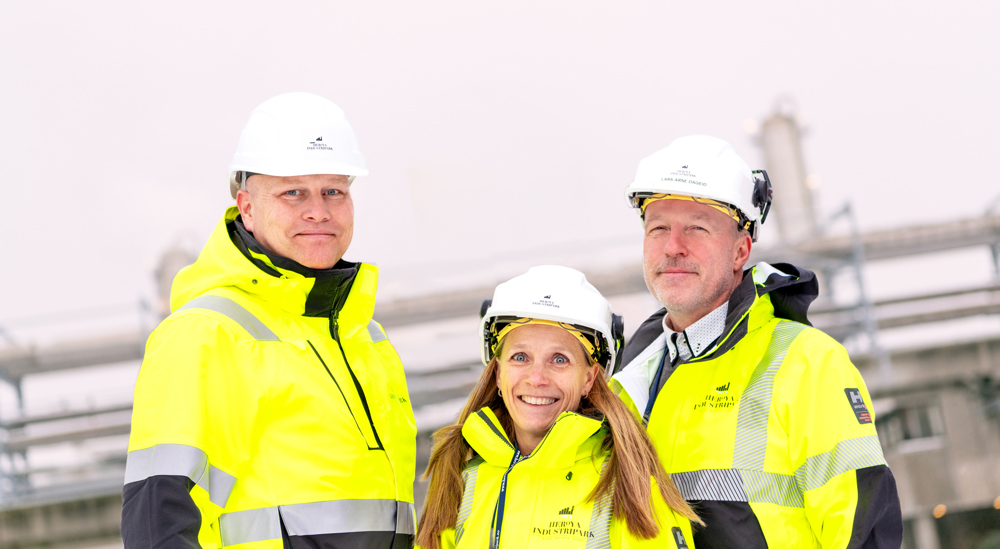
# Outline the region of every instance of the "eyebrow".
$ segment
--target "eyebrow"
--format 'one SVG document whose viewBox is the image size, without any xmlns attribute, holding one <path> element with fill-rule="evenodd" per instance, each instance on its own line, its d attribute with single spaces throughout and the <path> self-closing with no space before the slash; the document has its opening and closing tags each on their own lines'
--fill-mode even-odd
<svg viewBox="0 0 1000 549">
<path fill-rule="evenodd" d="M 571 349 L 568 347 L 557 347 L 561 344 L 555 344 L 558 346 L 551 352 L 553 352 L 569 356 L 571 355 Z M 516 343 L 508 347 L 509 352 L 523 351 L 527 350 L 525 345 Z"/>
<path fill-rule="evenodd" d="M 691 214 L 687 218 L 688 221 L 712 221 L 713 219 L 712 215 L 707 212 L 696 212 Z M 646 222 L 661 222 L 668 219 L 671 216 L 659 215 L 650 215 L 645 218 Z"/>
</svg>

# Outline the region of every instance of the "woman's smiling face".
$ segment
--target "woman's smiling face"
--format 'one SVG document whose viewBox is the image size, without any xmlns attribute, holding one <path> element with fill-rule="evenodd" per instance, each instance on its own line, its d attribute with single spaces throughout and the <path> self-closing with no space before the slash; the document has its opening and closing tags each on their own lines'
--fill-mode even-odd
<svg viewBox="0 0 1000 549">
<path fill-rule="evenodd" d="M 518 445 L 522 453 L 531 454 L 563 411 L 578 411 L 581 397 L 589 393 L 597 374 L 596 366 L 590 363 L 579 340 L 573 335 L 560 327 L 538 324 L 528 324 L 514 329 L 505 337 L 500 347 L 497 384 L 513 423 Z"/>
</svg>

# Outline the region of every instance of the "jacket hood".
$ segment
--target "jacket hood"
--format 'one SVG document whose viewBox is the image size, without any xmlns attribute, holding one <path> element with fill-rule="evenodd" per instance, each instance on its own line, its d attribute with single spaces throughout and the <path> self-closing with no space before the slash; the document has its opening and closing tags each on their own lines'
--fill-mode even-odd
<svg viewBox="0 0 1000 549">
<path fill-rule="evenodd" d="M 171 311 L 175 311 L 192 299 L 212 289 L 228 287 L 259 296 L 273 306 L 284 310 L 289 314 L 320 317 L 338 315 L 361 272 L 365 287 L 358 305 L 360 309 L 351 316 L 359 316 L 356 322 L 365 323 L 364 315 L 370 320 L 374 307 L 374 288 L 377 283 L 377 270 L 374 266 L 340 260 L 333 268 L 325 270 L 310 269 L 290 259 L 272 254 L 264 249 L 244 227 L 236 207 L 230 207 L 218 224 L 195 262 L 181 270 L 174 279 L 171 291 Z"/>
<path fill-rule="evenodd" d="M 760 262 L 743 272 L 743 280 L 734 292 L 729 301 L 730 312 L 737 312 L 741 314 L 749 309 L 757 298 L 766 295 L 770 296 L 770 301 L 774 309 L 774 316 L 802 323 L 811 326 L 807 318 L 807 312 L 810 305 L 818 296 L 818 282 L 813 272 L 787 263 L 777 263 L 773 265 L 764 262 Z"/>
</svg>

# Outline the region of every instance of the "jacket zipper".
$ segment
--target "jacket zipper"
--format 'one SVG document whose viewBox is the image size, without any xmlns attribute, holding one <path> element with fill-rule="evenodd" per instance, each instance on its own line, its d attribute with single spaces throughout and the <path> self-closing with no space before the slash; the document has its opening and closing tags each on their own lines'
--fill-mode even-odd
<svg viewBox="0 0 1000 549">
<path fill-rule="evenodd" d="M 365 394 L 359 381 L 350 365 L 340 340 L 338 327 L 339 306 L 331 310 L 330 319 L 330 329 L 332 337 L 336 342 L 341 354 L 346 367 L 351 377 L 362 404 L 376 443 L 375 447 L 369 447 L 369 450 L 385 450 L 376 429 Z M 333 378 L 332 372 L 327 368 L 327 372 Z"/>
<path fill-rule="evenodd" d="M 358 423 L 354 413 L 342 389 L 316 348 L 313 346 L 312 342 L 307 340 L 307 343 L 313 351 L 315 355 L 329 375 L 343 398 L 345 405 L 351 413 L 351 416 L 355 423 L 357 428 L 363 439 L 364 439 L 369 450 L 378 449 L 368 446 L 368 442 L 363 431 Z"/>
</svg>

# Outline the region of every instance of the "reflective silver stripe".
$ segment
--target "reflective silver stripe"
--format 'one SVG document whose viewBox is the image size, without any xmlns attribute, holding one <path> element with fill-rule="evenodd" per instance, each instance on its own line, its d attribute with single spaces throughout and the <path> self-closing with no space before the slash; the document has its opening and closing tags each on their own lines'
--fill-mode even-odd
<svg viewBox="0 0 1000 549">
<path fill-rule="evenodd" d="M 731 501 L 761 503 L 772 503 L 788 507 L 804 508 L 803 499 L 794 476 L 763 472 L 731 469 L 703 470 L 671 474 L 672 479 L 685 500 Z"/>
<path fill-rule="evenodd" d="M 733 464 L 733 468 L 760 471 L 763 467 L 767 443 L 767 426 L 773 391 L 774 378 L 782 363 L 789 347 L 797 335 L 805 329 L 804 325 L 795 322 L 781 321 L 775 328 L 768 346 L 761 360 L 752 374 L 749 382 L 740 399 L 739 406 Z"/>
<path fill-rule="evenodd" d="M 686 500 L 735 501 L 747 502 L 748 498 L 743 486 L 742 481 L 738 471 L 730 469 L 722 470 L 709 469 L 696 471 L 671 474 L 671 478 Z"/>
<path fill-rule="evenodd" d="M 252 314 L 236 302 L 226 297 L 211 295 L 202 295 L 192 300 L 177 310 L 191 309 L 196 308 L 209 310 L 223 314 L 238 324 L 258 341 L 281 341 L 271 330 Z"/>
<path fill-rule="evenodd" d="M 388 339 L 385 335 L 381 330 L 378 324 L 373 320 L 371 320 L 367 327 L 372 343 L 376 343 Z"/>
<path fill-rule="evenodd" d="M 612 503 L 613 493 L 613 489 L 610 489 L 597 500 L 594 504 L 589 528 L 592 536 L 587 539 L 585 549 L 610 549 L 611 545 L 609 534 L 613 508 Z M 601 467 L 601 473 L 603 476 L 610 458 L 610 452 Z"/>
<path fill-rule="evenodd" d="M 213 465 L 209 465 L 208 489 L 210 501 L 220 507 L 225 507 L 229 497 L 237 481 L 236 477 L 224 472 Z"/>
<path fill-rule="evenodd" d="M 224 508 L 236 482 L 235 477 L 209 464 L 206 454 L 200 449 L 192 446 L 175 444 L 163 444 L 148 448 L 129 452 L 127 456 L 125 479 L 125 484 L 144 480 L 152 476 L 161 475 L 185 476 L 209 493 L 210 502 Z"/>
<path fill-rule="evenodd" d="M 287 505 L 228 513 L 220 516 L 219 521 L 224 546 L 281 538 L 282 522 L 289 536 L 300 536 L 360 532 L 392 532 L 410 535 L 415 533 L 413 504 L 394 500 L 339 500 L 332 501 Z"/>
<path fill-rule="evenodd" d="M 248 510 L 224 514 L 219 517 L 219 523 L 222 546 L 234 545 L 281 538 L 281 524 L 277 507 L 264 508 Z"/>
<path fill-rule="evenodd" d="M 201 450 L 192 446 L 172 444 L 163 444 L 144 449 L 128 452 L 124 482 L 127 484 L 143 480 L 153 475 L 169 475 L 184 476 L 196 482 L 201 479 L 204 474 L 207 464 L 207 455 Z"/>
<path fill-rule="evenodd" d="M 415 508 L 414 504 L 405 502 L 399 502 L 397 507 L 396 526 L 395 531 L 397 534 L 412 535 L 416 535 Z"/>
<path fill-rule="evenodd" d="M 340 500 L 280 506 L 280 514 L 289 535 L 309 535 L 350 532 L 396 531 L 397 500 Z"/>
<path fill-rule="evenodd" d="M 803 491 L 813 490 L 824 485 L 832 478 L 847 471 L 878 465 L 884 465 L 885 461 L 877 435 L 872 434 L 867 436 L 841 441 L 830 451 L 808 458 L 806 462 L 796 470 L 795 475 L 799 488 Z"/>
<path fill-rule="evenodd" d="M 803 496 L 799 489 L 794 476 L 757 471 L 740 470 L 739 473 L 743 481 L 743 487 L 748 497 L 748 502 L 761 503 L 771 503 L 787 507 L 804 508 Z"/>
<path fill-rule="evenodd" d="M 455 543 L 458 544 L 464 532 L 464 526 L 471 513 L 479 467 L 484 461 L 480 456 L 476 456 L 468 464 L 462 474 L 464 482 L 464 488 L 461 503 L 459 509 L 455 531 Z"/>
</svg>

